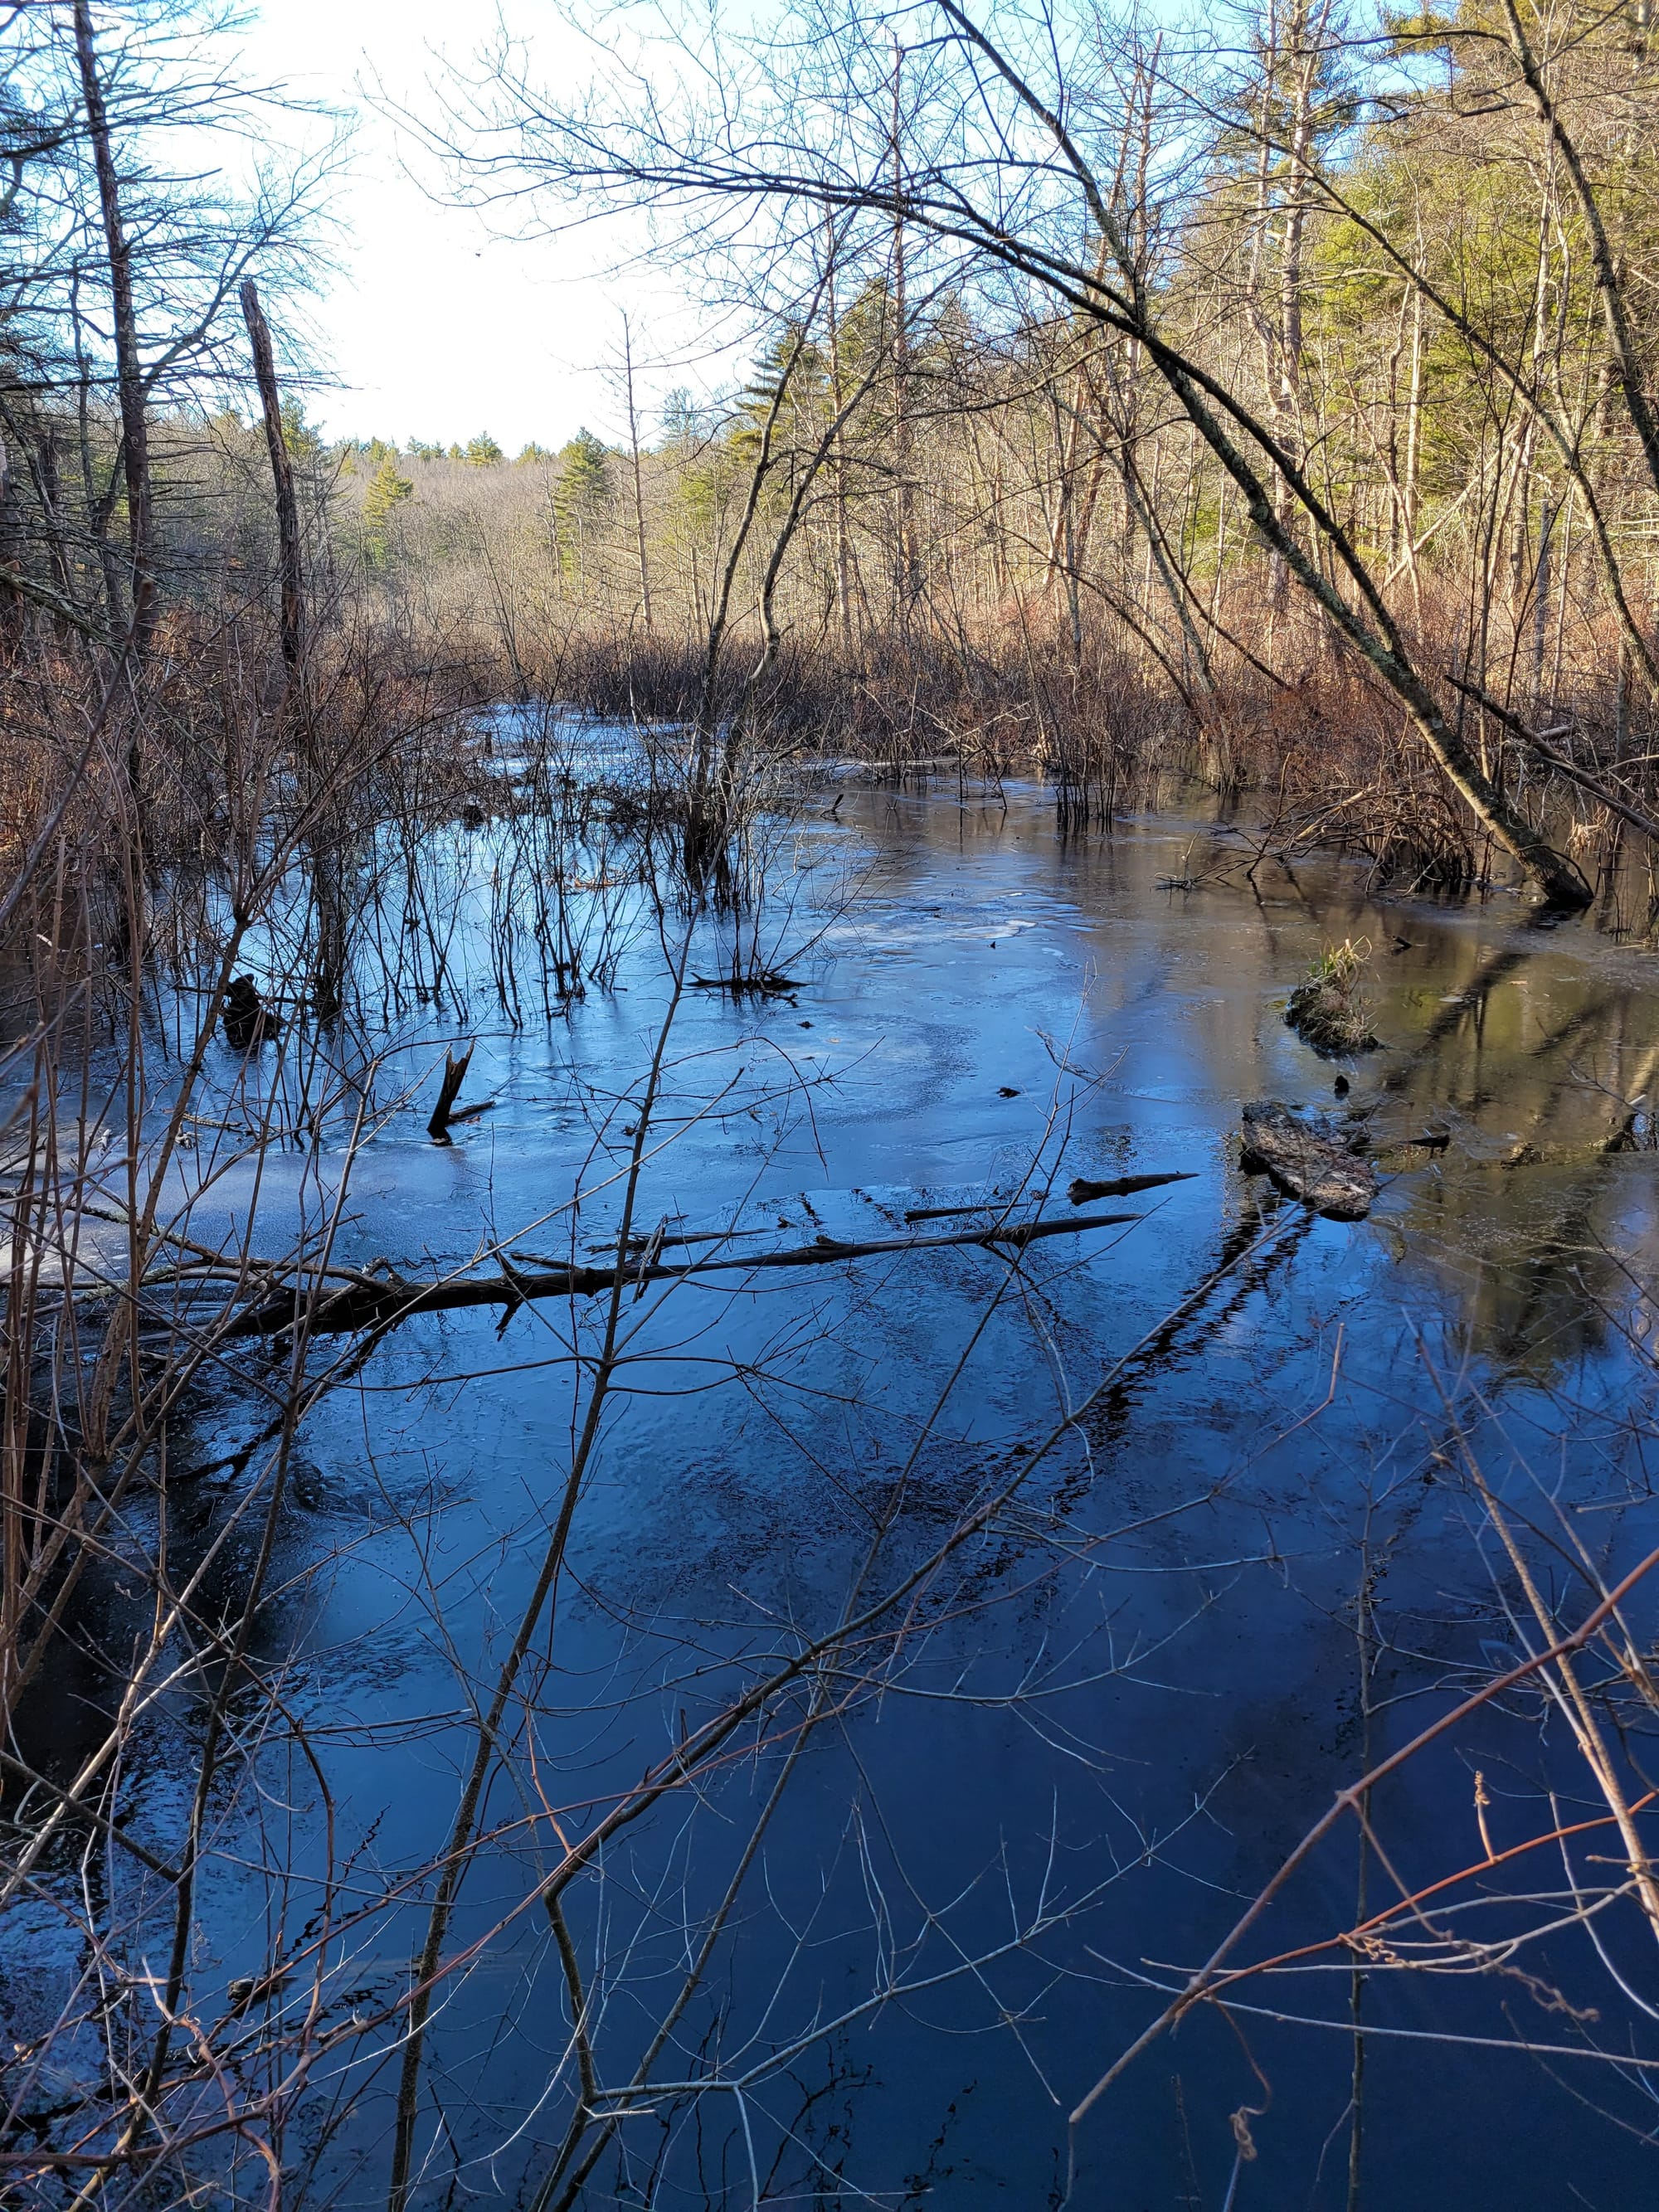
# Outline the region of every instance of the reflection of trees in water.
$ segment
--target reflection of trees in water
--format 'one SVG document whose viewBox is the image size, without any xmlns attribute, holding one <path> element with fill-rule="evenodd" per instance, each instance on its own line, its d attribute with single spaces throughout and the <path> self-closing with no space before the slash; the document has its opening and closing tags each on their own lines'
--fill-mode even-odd
<svg viewBox="0 0 1659 2212">
<path fill-rule="evenodd" d="M 1437 1166 L 1402 1176 L 1392 1218 L 1410 1251 L 1431 1265 L 1443 1254 L 1451 1296 L 1479 1354 L 1547 1379 L 1607 1346 L 1601 1307 L 1618 1303 L 1626 1287 L 1613 1251 L 1628 1242 L 1628 1210 L 1647 1173 L 1627 1157 L 1653 1140 L 1647 1097 L 1659 1065 L 1650 1002 L 1636 989 L 1575 978 L 1576 1004 L 1547 1023 L 1517 983 L 1529 959 L 1528 948 L 1507 947 L 1481 957 L 1456 1004 L 1443 1006 L 1386 1073 L 1386 1108 L 1374 1124 L 1380 1144 L 1414 1119 L 1430 1126 L 1450 1107 L 1462 1120 Z"/>
<path fill-rule="evenodd" d="M 408 2109 L 410 2212 L 500 2172 L 526 2204 L 762 2201 L 967 2188 L 1003 2162 L 1021 2188 L 1064 2160 L 1064 2106 L 1162 2004 L 1175 1960 L 1185 1973 L 1315 1807 L 1545 1635 L 1514 1562 L 1480 1549 L 1526 1470 L 1464 1450 L 1465 1398 L 1498 1366 L 1546 1383 L 1620 1346 L 1586 1288 L 1620 1303 L 1614 1202 L 1633 1164 L 1601 1154 L 1514 1170 L 1451 1160 L 1401 1178 L 1376 1226 L 1334 1236 L 1229 1173 L 1215 1177 L 1216 1224 L 1162 1245 L 1146 1224 L 1086 1275 L 1036 1248 L 899 1278 L 874 1267 L 781 1296 L 746 1336 L 732 1299 L 617 1305 L 631 1412 L 579 1507 L 556 1621 L 533 1632 L 506 1705 L 484 1728 L 524 1555 L 547 1542 L 546 1495 L 570 1477 L 569 1437 L 525 1414 L 525 1506 L 444 1406 L 487 1493 L 476 1522 L 384 1474 L 375 1532 L 424 1638 L 429 1709 L 397 1709 L 401 1658 L 308 1703 L 288 1579 L 252 1625 L 207 1826 L 205 1885 L 183 1977 L 189 2017 L 150 2089 L 155 2008 L 133 1962 L 170 1936 L 175 1871 L 147 1793 L 168 1779 L 129 1770 L 89 1820 L 55 1805 L 70 1852 L 99 1847 L 98 1879 L 64 1888 L 99 1970 L 50 2049 L 119 2039 L 128 2071 L 84 2075 L 58 2109 L 36 2098 L 0 2150 L 118 2142 L 159 2201 L 209 2185 L 252 2199 L 270 2181 L 258 2142 L 324 2187 L 356 2161 L 384 2197 L 393 2069 L 408 2066 L 412 1969 L 449 1866 L 461 1869 L 432 1966 L 433 2010 Z M 1524 2042 L 1512 1966 L 1563 1994 L 1547 2032 L 1614 2050 L 1617 2003 L 1542 1926 L 1596 1913 L 1622 1972 L 1646 1931 L 1628 1927 L 1607 1785 L 1631 1798 L 1617 1742 L 1594 1771 L 1569 1727 L 1542 1736 L 1534 1669 L 1412 1770 L 1346 1804 L 1227 1971 L 1229 2004 L 1322 2021 L 1382 2035 L 1452 2025 Z M 1417 1025 L 1380 1084 L 1379 1134 L 1417 1129 L 1455 1104 L 1464 1147 L 1514 1125 L 1553 1147 L 1606 1126 L 1643 1021 L 1642 1000 L 1601 980 L 1547 1030 L 1512 987 L 1540 956 L 1456 945 L 1417 965 L 1464 988 Z M 1199 959 L 1173 930 L 1133 936 L 1097 994 L 1097 1060 L 1122 1080 L 1193 1091 L 1223 1121 L 1282 1046 L 1275 997 L 1331 913 L 1243 902 Z M 1153 2204 L 1207 2184 L 1247 2102 L 1271 2187 L 1304 2189 L 1348 2089 L 1346 2041 L 1318 2129 L 1262 2113 L 1236 2039 L 1203 1991 L 1182 2045 L 1177 2147 L 1150 2149 L 1145 2118 L 1176 2078 L 1163 2056 L 1082 2144 L 1126 2165 Z M 216 1697 L 252 1574 L 227 1524 L 266 1513 L 262 1447 L 172 1474 L 167 1572 L 191 1588 L 191 1650 L 171 1693 L 174 1764 Z M 336 1376 L 365 1387 L 353 1449 L 380 1481 L 397 1385 L 436 1361 L 497 1374 L 533 1334 L 536 1388 L 580 1413 L 605 1347 L 593 1307 L 520 1317 L 506 1348 L 462 1328 Z M 1550 1832 L 1543 1784 L 1592 1802 L 1577 1900 L 1536 1907 L 1537 1857 L 1475 1869 L 1511 1915 L 1497 1950 L 1458 1886 L 1476 1850 L 1466 1753 L 1506 1776 L 1498 1849 Z M 1571 1631 L 1624 1563 L 1625 1530 L 1607 1518 L 1587 1559 L 1523 1496 L 1521 1560 Z M 1320 1266 L 1392 1233 L 1410 1264 L 1320 1324 Z M 1622 1643 L 1576 1652 L 1590 1692 L 1643 1723 L 1644 1693 Z M 1434 1292 L 1470 1363 L 1442 1401 L 1413 1345 Z M 1593 1460 L 1571 1407 L 1536 1392 L 1528 1415 L 1577 1473 Z M 1340 1923 L 1360 1811 L 1373 1825 L 1368 1893 Z M 476 1749 L 488 1774 L 475 1820 L 451 1828 L 459 1770 Z M 1270 2079 L 1318 2069 L 1297 2042 L 1251 2043 Z M 1329 1978 L 1268 1978 L 1271 1959 L 1305 1942 Z M 349 1529 L 304 1552 L 307 1572 L 346 1574 Z M 602 1110 L 634 1135 L 642 1093 L 633 1068 Z M 1390 1867 L 1450 1894 L 1401 1907 Z M 1028 2045 L 1048 2086 L 1015 2116 Z M 1123 848 L 1115 896 L 1161 863 Z M 1036 1409 L 1069 1376 L 1078 1403 L 1042 1426 Z M 1366 2091 L 1384 2145 L 1400 2090 Z M 723 1085 L 695 1054 L 672 1087 Z M 926 850 L 893 866 L 912 899 Z M 745 1411 L 708 1413 L 713 1377 Z M 445 1542 L 479 1547 L 450 1581 Z M 1146 1128 L 1146 1164 L 1182 1166 Z M 84 2168 L 46 2177 L 71 2203 Z"/>
<path fill-rule="evenodd" d="M 1316 1222 L 1307 1208 L 1278 1206 L 1271 1194 L 1252 1200 L 1221 1237 L 1206 1293 L 1170 1315 L 1125 1362 L 1083 1426 L 1092 1442 L 1104 1443 L 1122 1431 L 1138 1399 L 1180 1370 L 1193 1367 L 1274 1275 L 1287 1271 Z M 1282 1227 L 1283 1233 L 1264 1243 L 1273 1226 Z"/>
</svg>

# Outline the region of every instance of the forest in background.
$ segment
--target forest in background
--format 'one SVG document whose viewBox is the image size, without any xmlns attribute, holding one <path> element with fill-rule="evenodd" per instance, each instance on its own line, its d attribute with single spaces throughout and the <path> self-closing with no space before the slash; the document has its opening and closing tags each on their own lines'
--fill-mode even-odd
<svg viewBox="0 0 1659 2212">
<path fill-rule="evenodd" d="M 781 83 L 779 55 L 748 57 L 747 93 L 800 119 L 774 175 L 744 147 L 653 139 L 562 118 L 511 73 L 448 134 L 456 191 L 512 191 L 691 210 L 710 198 L 781 210 L 768 240 L 709 253 L 727 294 L 746 286 L 757 334 L 752 380 L 723 401 L 679 395 L 653 421 L 638 401 L 633 333 L 614 349 L 618 444 L 582 434 L 508 464 L 493 441 L 320 444 L 286 377 L 283 405 L 315 636 L 448 669 L 477 696 L 551 697 L 662 721 L 763 724 L 790 744 L 1049 776 L 1073 813 L 1109 812 L 1127 775 L 1151 762 L 1293 796 L 1320 836 L 1370 851 L 1386 875 L 1454 886 L 1488 872 L 1494 838 L 1518 858 L 1546 820 L 1565 859 L 1550 892 L 1583 899 L 1628 835 L 1651 823 L 1659 501 L 1653 194 L 1656 70 L 1644 8 L 1470 9 L 1366 23 L 1315 0 L 1279 0 L 1231 40 L 1097 21 L 1070 52 L 1064 96 L 1079 135 L 1036 163 L 969 140 L 949 50 L 826 24 L 818 59 L 840 51 L 846 89 Z M 13 23 L 14 167 L 0 539 L 15 636 L 77 657 L 132 625 L 137 661 L 162 616 L 198 635 L 269 618 L 279 559 L 265 433 L 247 410 L 240 277 L 302 283 L 321 247 L 331 156 L 316 154 L 231 205 L 157 158 L 184 106 L 207 115 L 250 96 L 179 73 L 186 10 L 158 8 L 103 60 L 106 159 L 82 118 L 85 73 L 64 10 L 27 10 Z M 1016 94 L 1009 131 L 1042 121 Z"/>
<path fill-rule="evenodd" d="M 870 1871 L 863 1780 L 799 1796 L 935 1659 L 952 1727 L 1094 1725 L 1117 1683 L 1109 1606 L 1036 1687 L 981 1578 L 993 1549 L 1096 1606 L 1121 1531 L 1086 1522 L 1067 1454 L 1117 1444 L 1142 1395 L 1183 1426 L 1188 1364 L 1241 1481 L 1316 1415 L 1244 1438 L 1226 1351 L 1261 1288 L 1326 1231 L 1245 1182 L 1231 1093 L 1201 1184 L 1197 1170 L 1103 1155 L 1067 1182 L 1100 1082 L 1043 1036 L 1047 1103 L 1009 1188 L 900 1194 L 890 1235 L 712 1182 L 707 1225 L 685 1229 L 659 1153 L 769 1171 L 830 1092 L 799 970 L 847 904 L 801 889 L 823 763 L 1052 790 L 1059 828 L 1111 858 L 1124 808 L 1183 787 L 1251 830 L 1156 890 L 1166 907 L 1206 888 L 1259 908 L 1247 990 L 1217 981 L 1255 1065 L 1281 954 L 1255 872 L 1324 847 L 1366 857 L 1371 886 L 1522 895 L 1650 945 L 1659 927 L 1659 39 L 1646 0 L 1469 0 L 1376 20 L 1312 0 L 1188 22 L 805 0 L 770 27 L 608 14 L 606 58 L 580 96 L 548 94 L 509 42 L 403 121 L 527 246 L 607 212 L 642 222 L 688 294 L 747 332 L 751 371 L 734 390 L 643 400 L 646 333 L 622 325 L 609 437 L 508 459 L 479 424 L 329 444 L 309 424 L 308 299 L 328 282 L 340 120 L 238 77 L 233 20 L 214 0 L 0 8 L 0 964 L 9 1232 L 0 1306 L 0 1901 L 12 2063 L 0 2172 L 58 2212 L 202 2200 L 455 2202 L 500 2153 L 537 2212 L 638 2201 L 643 2122 L 699 2188 L 708 2125 L 726 2198 L 764 2201 L 750 2112 L 821 2040 L 816 1937 L 792 1936 L 739 2067 L 726 2064 L 727 1990 L 757 1949 L 762 1844 L 775 1818 L 815 1879 L 832 1829 L 860 1950 L 843 2026 L 903 2010 L 915 1991 L 982 1980 L 1089 1927 L 1097 1868 L 1061 1899 L 1042 1875 L 1004 1928 Z M 1134 1984 L 1152 2018 L 1070 2082 L 1069 2154 L 1119 2072 L 1188 2015 L 1302 1954 L 1256 1948 L 1257 1919 L 1332 1838 L 1348 1863 L 1297 1923 L 1329 1956 L 1354 2085 L 1346 2203 L 1360 2203 L 1364 2004 L 1394 1978 L 1476 1980 L 1505 2037 L 1518 1990 L 1645 2121 L 1638 1996 L 1659 1908 L 1642 1763 L 1658 1692 L 1626 1537 L 1650 1496 L 1652 1306 L 1629 1187 L 1656 1145 L 1656 1067 L 1640 974 L 1597 977 L 1552 1028 L 1518 988 L 1530 945 L 1474 942 L 1466 962 L 1425 959 L 1376 1112 L 1376 1157 L 1436 1173 L 1490 1108 L 1504 1149 L 1452 1163 L 1407 1251 L 1536 1206 L 1486 1273 L 1544 1463 L 1594 1463 L 1609 1499 L 1589 1536 L 1511 1512 L 1481 1371 L 1382 1438 L 1373 1405 L 1316 1511 L 1350 1505 L 1325 1597 L 1356 1732 L 1300 1842 L 1285 1812 L 1323 1717 L 1297 1721 L 1263 1859 L 1207 1886 L 1229 1917 L 1209 1960 Z M 592 1494 L 639 1473 L 615 1428 L 665 1374 L 687 1427 L 840 1348 L 835 1298 L 864 1361 L 813 1475 L 851 1500 L 796 1614 L 635 1616 L 583 1580 L 613 1531 Z M 453 1500 L 352 1490 L 327 1544 L 296 1566 L 319 1485 L 307 1454 L 337 1418 L 357 1467 L 402 1420 L 488 1460 L 495 1409 L 533 1371 L 534 1436 L 512 1501 L 452 1575 L 426 1547 Z M 427 1710 L 314 1713 L 289 1695 L 314 1656 L 298 1595 L 384 1539 L 359 1587 L 412 1592 Z M 1078 1211 L 1175 1187 L 1213 1203 L 1162 1315 L 1110 1308 L 1097 1341 L 1026 1249 L 1140 1218 Z M 479 1059 L 517 1076 L 539 1054 L 524 1182 L 416 1206 L 497 1101 L 467 1095 Z M 758 1348 L 659 1321 L 686 1274 L 808 1294 Z M 972 1256 L 937 1342 L 889 1334 L 886 1276 Z M 982 1335 L 1018 1385 L 1006 1455 L 952 1400 Z M 1326 945 L 1350 1051 L 1336 1095 L 1364 1081 L 1369 942 Z M 1514 1963 L 1594 1924 L 1599 2016 Z M 1210 1547 L 1212 1470 L 1194 1468 L 1190 1558 L 1283 1568 L 1276 1524 Z M 1210 2161 L 1232 2203 L 1267 2106 L 1211 2106 Z M 1385 1559 L 1434 1498 L 1432 1571 L 1411 1600 L 1378 1598 Z M 1480 1770 L 1434 1767 L 1487 1729 L 1525 1778 L 1492 1818 Z M 784 2112 L 771 2170 L 800 2196 L 836 2178 Z M 1503 1934 L 1439 1901 L 1519 1860 Z M 390 1249 L 354 1243 L 356 1171 L 386 1176 Z M 671 1437 L 665 1521 L 676 1546 L 702 1474 Z M 1442 1383 L 1411 1315 L 1384 1367 Z M 1110 1776 L 1118 1747 L 1066 1741 L 1051 1771 Z M 981 1698 L 951 1640 L 980 1638 L 994 1675 Z M 1605 1853 L 1527 1886 L 1587 1829 Z M 1622 1394 L 1611 1413 L 1578 1395 L 1588 1362 Z M 380 1855 L 382 1775 L 406 1824 Z M 1230 1720 L 1237 1653 L 1204 1686 Z M 1018 1848 L 1041 1858 L 1043 1819 L 1024 1804 Z M 1165 1958 L 1193 1954 L 1189 1887 Z"/>
</svg>

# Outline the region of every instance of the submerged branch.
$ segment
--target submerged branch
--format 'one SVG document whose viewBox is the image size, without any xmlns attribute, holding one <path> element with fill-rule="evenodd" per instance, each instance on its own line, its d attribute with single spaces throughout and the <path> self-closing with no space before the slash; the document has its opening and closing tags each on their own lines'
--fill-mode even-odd
<svg viewBox="0 0 1659 2212">
<path fill-rule="evenodd" d="M 312 1334 L 338 1334 L 393 1325 L 415 1314 L 479 1307 L 517 1305 L 542 1298 L 592 1296 L 621 1284 L 638 1285 L 721 1272 L 750 1273 L 813 1266 L 947 1247 L 1010 1247 L 1017 1250 L 1038 1239 L 1137 1221 L 1140 1215 L 1112 1213 L 1018 1224 L 911 1238 L 845 1241 L 823 1237 L 813 1244 L 775 1253 L 672 1263 L 566 1267 L 531 1274 L 515 1267 L 497 1275 L 421 1284 L 392 1275 L 381 1283 L 352 1285 L 307 1309 L 306 1290 L 299 1285 L 240 1314 L 225 1333 L 233 1339 L 281 1334 L 304 1317 Z"/>
</svg>

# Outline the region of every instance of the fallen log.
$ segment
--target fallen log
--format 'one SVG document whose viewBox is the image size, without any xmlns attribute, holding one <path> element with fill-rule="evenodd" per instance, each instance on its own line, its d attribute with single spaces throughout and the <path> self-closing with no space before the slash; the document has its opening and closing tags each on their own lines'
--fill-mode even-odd
<svg viewBox="0 0 1659 2212">
<path fill-rule="evenodd" d="M 690 988 L 726 992 L 736 995 L 784 995 L 804 988 L 800 981 L 780 972 L 762 968 L 750 974 L 713 978 L 693 975 Z"/>
<path fill-rule="evenodd" d="M 1268 1100 L 1244 1104 L 1241 1163 L 1246 1173 L 1267 1173 L 1277 1187 L 1329 1219 L 1356 1220 L 1365 1218 L 1376 1195 L 1376 1173 L 1368 1161 L 1351 1152 L 1343 1139 L 1322 1117 L 1304 1116 L 1279 1102 Z"/>
<path fill-rule="evenodd" d="M 1104 1181 L 1092 1181 L 1080 1177 L 1074 1179 L 1066 1193 L 1072 1206 L 1081 1206 L 1106 1197 L 1127 1195 L 1195 1177 L 1196 1171 L 1177 1171 L 1125 1176 Z M 902 1217 L 906 1223 L 965 1217 L 994 1211 L 1005 1201 L 995 1196 L 979 1204 L 906 1209 Z"/>
<path fill-rule="evenodd" d="M 1067 1194 L 1069 1202 L 1076 1206 L 1106 1197 L 1127 1195 L 1194 1178 L 1197 1171 L 1168 1171 L 1124 1176 L 1103 1181 L 1078 1177 L 1070 1184 Z"/>
<path fill-rule="evenodd" d="M 589 1297 L 611 1289 L 723 1273 L 787 1269 L 950 1247 L 1011 1247 L 1017 1250 L 1041 1238 L 1138 1221 L 1140 1215 L 1113 1213 L 1017 1224 L 913 1238 L 844 1241 L 821 1235 L 812 1245 L 774 1253 L 680 1262 L 562 1267 L 532 1274 L 515 1267 L 498 1275 L 422 1283 L 391 1274 L 381 1280 L 356 1282 L 308 1305 L 306 1287 L 294 1285 L 243 1310 L 224 1332 L 229 1339 L 280 1334 L 303 1322 L 312 1334 L 344 1334 L 389 1326 L 417 1313 L 494 1306 L 512 1308 L 538 1298 Z"/>
<path fill-rule="evenodd" d="M 761 1236 L 775 1233 L 771 1224 L 766 1224 L 749 1228 L 733 1228 L 684 1234 L 663 1232 L 659 1237 L 654 1232 L 634 1236 L 629 1240 L 630 1252 L 641 1252 L 654 1241 L 659 1249 L 712 1243 L 723 1243 L 735 1237 Z M 563 1261 L 519 1248 L 514 1254 L 514 1259 L 534 1265 L 555 1267 L 565 1265 Z M 585 1247 L 590 1253 L 614 1251 L 613 1244 L 601 1244 Z"/>
</svg>

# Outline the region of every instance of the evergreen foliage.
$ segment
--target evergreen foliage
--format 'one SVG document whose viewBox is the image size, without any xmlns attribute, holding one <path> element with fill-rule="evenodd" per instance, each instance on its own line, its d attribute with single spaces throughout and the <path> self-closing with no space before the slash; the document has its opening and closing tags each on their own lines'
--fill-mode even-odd
<svg viewBox="0 0 1659 2212">
<path fill-rule="evenodd" d="M 282 416 L 284 443 L 296 461 L 317 462 L 324 453 L 324 441 L 319 430 L 307 421 L 301 402 L 293 396 L 284 396 L 282 402 Z"/>
<path fill-rule="evenodd" d="M 578 530 L 592 522 L 611 494 L 610 456 L 604 444 L 584 427 L 558 453 L 559 471 L 556 496 L 556 509 L 562 526 Z"/>
<path fill-rule="evenodd" d="M 371 567 L 385 567 L 391 550 L 391 527 L 395 511 L 413 496 L 414 484 L 399 472 L 395 455 L 389 453 L 383 457 L 365 489 L 361 514 L 364 548 Z"/>
</svg>

